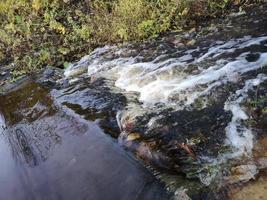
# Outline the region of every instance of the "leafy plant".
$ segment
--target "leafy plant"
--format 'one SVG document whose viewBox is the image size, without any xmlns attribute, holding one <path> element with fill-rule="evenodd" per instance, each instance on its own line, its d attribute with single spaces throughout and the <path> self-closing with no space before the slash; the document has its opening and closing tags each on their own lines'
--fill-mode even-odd
<svg viewBox="0 0 267 200">
<path fill-rule="evenodd" d="M 155 37 L 169 30 L 179 30 L 201 18 L 218 16 L 231 5 L 241 5 L 242 1 L 232 0 L 134 0 L 43 0 L 0 0 L 0 62 L 6 59 L 14 63 L 17 71 L 25 71 L 26 73 L 51 65 L 63 68 L 65 63 L 68 63 L 78 59 L 92 50 L 96 47 L 110 43 L 134 40 L 142 40 L 151 37 Z"/>
</svg>

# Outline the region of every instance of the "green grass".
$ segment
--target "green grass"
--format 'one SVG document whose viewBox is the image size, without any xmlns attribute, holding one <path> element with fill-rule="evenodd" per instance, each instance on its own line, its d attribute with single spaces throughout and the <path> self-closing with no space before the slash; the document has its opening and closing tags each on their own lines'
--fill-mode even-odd
<svg viewBox="0 0 267 200">
<path fill-rule="evenodd" d="M 13 62 L 15 67 L 15 71 L 31 72 L 49 65 L 63 68 L 68 63 L 76 60 L 93 50 L 96 47 L 111 43 L 115 43 L 124 41 L 141 40 L 151 37 L 155 37 L 167 31 L 174 30 L 181 30 L 185 27 L 196 23 L 197 19 L 203 19 L 215 17 L 220 15 L 233 5 L 240 6 L 239 0 L 0 0 L 0 63 L 6 61 Z"/>
</svg>

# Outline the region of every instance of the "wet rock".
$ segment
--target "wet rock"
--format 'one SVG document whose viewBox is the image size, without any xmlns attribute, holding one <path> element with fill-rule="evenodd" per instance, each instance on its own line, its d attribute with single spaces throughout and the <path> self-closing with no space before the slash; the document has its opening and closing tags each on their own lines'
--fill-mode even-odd
<svg viewBox="0 0 267 200">
<path fill-rule="evenodd" d="M 188 46 L 192 46 L 196 44 L 196 40 L 193 39 L 189 41 L 185 44 Z"/>
<path fill-rule="evenodd" d="M 249 62 L 255 62 L 260 58 L 260 54 L 256 53 L 254 54 L 249 54 L 246 56 L 246 60 Z"/>
<path fill-rule="evenodd" d="M 187 189 L 182 188 L 178 188 L 175 192 L 175 194 L 173 198 L 170 200 L 191 200 L 191 198 L 187 195 L 186 191 L 187 193 Z"/>
<path fill-rule="evenodd" d="M 232 17 L 235 17 L 244 15 L 247 13 L 243 10 L 244 11 L 241 10 L 240 12 L 236 13 L 232 13 L 228 16 Z"/>
<path fill-rule="evenodd" d="M 211 24 L 211 26 L 207 29 L 211 32 L 217 32 L 218 30 L 218 29 L 215 24 Z"/>
<path fill-rule="evenodd" d="M 49 68 L 48 68 L 44 71 L 43 76 L 44 74 L 44 78 L 51 78 L 53 75 L 54 77 L 55 71 L 56 70 Z"/>
<path fill-rule="evenodd" d="M 192 29 L 189 33 L 156 40 L 139 44 L 129 44 L 118 46 L 108 46 L 96 49 L 92 54 L 71 65 L 65 72 L 66 78 L 62 78 L 62 73 L 49 69 L 41 74 L 40 79 L 36 78 L 41 84 L 53 89 L 50 94 L 54 98 L 56 103 L 67 112 L 74 112 L 85 119 L 94 121 L 109 134 L 118 139 L 120 143 L 129 151 L 133 152 L 137 157 L 156 168 L 173 173 L 182 172 L 192 179 L 198 178 L 203 183 L 210 186 L 216 178 L 219 167 L 226 162 L 228 167 L 235 166 L 232 170 L 232 175 L 225 173 L 228 183 L 244 182 L 254 178 L 258 170 L 253 166 L 234 158 L 236 152 L 242 148 L 248 156 L 250 150 L 253 146 L 254 135 L 263 134 L 267 123 L 261 119 L 264 114 L 264 105 L 260 106 L 260 111 L 253 115 L 254 108 L 248 109 L 245 105 L 245 99 L 257 94 L 257 98 L 264 93 L 259 86 L 259 82 L 264 83 L 266 70 L 266 23 L 265 10 L 257 12 L 257 16 L 250 20 L 240 15 L 233 17 L 226 22 L 217 22 L 209 28 L 207 26 L 199 31 L 205 32 L 204 36 L 196 35 L 196 29 Z M 46 114 L 41 104 L 35 103 L 31 108 L 32 113 L 23 109 L 21 113 L 25 119 L 35 119 Z M 243 122 L 250 119 L 261 122 L 261 126 L 252 127 Z M 258 168 L 264 168 L 265 164 L 264 155 L 255 162 Z M 218 165 L 218 170 L 211 171 L 214 162 Z M 259 22 L 255 26 L 254 18 Z M 123 116 L 118 115 L 122 110 Z M 215 27 L 220 27 L 220 31 Z M 21 119 L 21 115 L 16 116 Z"/>
<path fill-rule="evenodd" d="M 123 116 L 119 116 L 118 125 L 119 135 L 115 135 L 126 149 L 154 167 L 177 173 L 177 171 L 184 173 L 189 178 L 198 179 L 203 183 L 210 186 L 218 176 L 228 176 L 230 183 L 249 180 L 254 177 L 246 171 L 247 162 L 240 163 L 239 156 L 244 155 L 249 156 L 252 150 L 254 137 L 254 130 L 243 121 L 252 118 L 243 105 L 250 92 L 254 94 L 259 83 L 265 81 L 264 77 L 266 61 L 266 17 L 265 10 L 257 11 L 257 17 L 248 17 L 240 15 L 211 23 L 216 25 L 207 26 L 199 29 L 205 35 L 197 34 L 195 30 L 191 30 L 190 33 L 174 35 L 148 43 L 97 48 L 91 55 L 74 66 L 74 73 L 79 64 L 84 72 L 86 67 L 89 72 L 82 75 L 91 77 L 87 84 L 77 87 L 73 86 L 64 92 L 67 96 L 74 91 L 75 95 L 79 97 L 79 91 L 95 91 L 86 93 L 81 96 L 90 96 L 77 107 L 77 102 L 68 103 L 64 105 L 84 115 L 92 110 L 90 109 L 84 111 L 81 105 L 90 102 L 94 115 L 103 113 L 97 117 L 102 118 L 107 115 L 102 109 L 104 102 L 108 102 L 106 108 L 117 113 L 123 111 Z M 126 103 L 122 106 L 114 109 L 108 104 L 118 105 L 114 100 L 118 94 L 124 95 Z M 105 120 L 99 120 L 108 126 L 114 126 L 114 115 L 110 114 Z M 238 166 L 231 176 L 219 167 L 230 164 L 226 167 Z M 95 85 L 95 77 L 105 77 L 107 81 L 100 86 Z M 100 91 L 109 97 L 105 98 L 96 92 Z M 114 94 L 114 88 L 120 89 L 118 93 Z M 257 26 L 251 21 L 258 20 Z M 213 163 L 219 165 L 215 170 Z M 91 96 L 98 96 L 92 101 Z M 256 171 L 258 170 L 251 167 L 251 171 Z M 121 104 L 120 97 L 116 100 Z M 100 104 L 93 104 L 92 102 L 100 102 Z M 85 66 L 81 63 L 85 61 Z M 103 89 L 104 84 L 107 89 Z"/>
<path fill-rule="evenodd" d="M 119 123 L 122 123 L 121 127 L 128 127 L 124 130 L 132 132 L 138 132 L 138 139 L 133 142 L 127 143 L 121 143 L 126 146 L 128 150 L 136 154 L 140 154 L 140 150 L 150 156 L 143 157 L 157 168 L 167 169 L 171 171 L 177 171 L 187 173 L 198 170 L 194 163 L 200 156 L 205 155 L 216 156 L 222 147 L 225 139 L 224 131 L 230 116 L 223 112 L 219 114 L 222 110 L 212 111 L 218 117 L 207 118 L 207 114 L 203 114 L 206 112 L 211 113 L 210 109 L 192 112 L 188 111 L 174 111 L 166 109 L 159 113 L 147 112 L 138 116 L 131 117 L 131 110 L 125 112 L 126 116 L 130 113 L 130 117 L 125 117 L 129 120 L 124 120 L 122 115 Z M 147 141 L 154 146 L 146 145 L 145 146 L 147 150 L 143 151 L 145 147 L 140 143 L 147 144 L 143 141 Z M 215 123 L 213 122 L 219 119 L 223 120 L 222 121 Z M 210 126 L 209 123 L 213 124 L 216 126 Z M 128 139 L 126 135 L 124 141 Z M 143 148 L 138 148 L 140 144 Z M 154 156 L 156 155 L 160 155 L 160 157 Z"/>
<path fill-rule="evenodd" d="M 5 71 L 3 72 L 2 73 L 1 71 L 0 76 L 4 76 L 8 73 Z"/>
<path fill-rule="evenodd" d="M 140 137 L 140 134 L 136 133 L 131 133 L 128 135 L 126 140 L 128 141 L 132 141 L 138 139 L 140 139 L 141 135 Z"/>
<path fill-rule="evenodd" d="M 239 165 L 241 166 L 234 167 L 231 169 L 232 175 L 229 177 L 224 178 L 230 183 L 230 184 L 242 182 L 246 182 L 252 179 L 255 179 L 255 175 L 258 174 L 258 170 L 256 165 Z"/>
<path fill-rule="evenodd" d="M 26 163 L 30 165 L 31 166 L 36 166 L 37 164 L 37 159 L 33 152 L 32 147 L 31 147 L 29 142 L 28 139 L 25 134 L 21 129 L 17 129 L 15 132 L 15 135 L 17 143 L 16 145 L 20 148 L 19 149 L 22 153 L 24 158 L 25 158 Z M 15 144 L 13 144 L 14 145 L 15 147 Z"/>
<path fill-rule="evenodd" d="M 105 79 L 100 78 L 95 80 L 96 81 L 91 82 L 90 78 L 86 79 L 81 79 L 74 83 L 67 86 L 63 88 L 59 88 L 55 89 L 51 92 L 52 96 L 57 100 L 55 101 L 63 105 L 84 117 L 86 119 L 96 121 L 94 120 L 98 120 L 99 125 L 106 130 L 106 132 L 114 137 L 118 137 L 119 133 L 119 128 L 116 119 L 116 113 L 121 110 L 126 106 L 127 101 L 124 95 L 120 93 L 116 93 L 111 91 L 110 87 L 107 87 Z"/>
<path fill-rule="evenodd" d="M 260 178 L 255 181 L 250 182 L 243 186 L 237 189 L 232 192 L 230 192 L 230 198 L 228 199 L 235 200 L 245 200 L 243 199 L 252 200 L 264 200 L 266 199 L 267 189 L 267 183 L 266 172 L 262 175 L 264 176 Z"/>
<path fill-rule="evenodd" d="M 82 74 L 87 71 L 90 60 L 89 61 L 89 56 L 84 56 L 80 61 L 69 66 L 66 70 L 64 74 L 65 76 L 70 77 L 74 77 Z"/>
<path fill-rule="evenodd" d="M 260 158 L 256 160 L 258 168 L 260 169 L 264 169 L 267 168 L 267 158 Z"/>
<path fill-rule="evenodd" d="M 32 78 L 33 79 L 38 83 L 39 83 L 47 87 L 52 88 L 57 87 L 61 87 L 62 85 L 61 80 L 65 80 L 63 78 L 63 72 L 62 70 L 57 68 L 50 67 L 37 74 L 34 74 Z"/>
</svg>

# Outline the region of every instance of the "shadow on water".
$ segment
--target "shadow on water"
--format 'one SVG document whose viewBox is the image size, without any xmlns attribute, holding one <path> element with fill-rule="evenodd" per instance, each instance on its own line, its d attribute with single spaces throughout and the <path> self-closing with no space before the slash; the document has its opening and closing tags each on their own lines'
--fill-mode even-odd
<svg viewBox="0 0 267 200">
<path fill-rule="evenodd" d="M 55 106 L 48 90 L 37 84 L 32 82 L 28 82 L 18 89 L 0 97 L 0 155 L 1 159 L 0 174 L 0 199 L 25 200 L 47 199 L 51 200 L 68 199 L 72 200 L 77 199 L 100 200 L 105 199 L 168 199 L 169 197 L 160 183 L 137 162 L 118 148 L 111 140 L 104 135 L 99 127 L 94 123 L 85 120 L 72 113 Z"/>
<path fill-rule="evenodd" d="M 252 10 L 245 14 L 240 13 L 235 17 L 230 16 L 209 27 L 200 28 L 181 35 L 174 34 L 173 38 L 167 36 L 152 41 L 136 44 L 127 44 L 119 46 L 107 46 L 95 49 L 90 55 L 84 57 L 78 62 L 71 65 L 64 73 L 71 83 L 76 82 L 66 89 L 53 92 L 53 97 L 70 109 L 88 119 L 88 113 L 92 113 L 98 119 L 110 127 L 116 127 L 114 137 L 118 139 L 119 143 L 145 163 L 155 169 L 155 173 L 174 191 L 182 194 L 186 193 L 194 199 L 229 199 L 232 186 L 253 180 L 262 166 L 253 158 L 253 151 L 256 146 L 254 142 L 259 139 L 259 131 L 252 127 L 251 123 L 259 124 L 254 116 L 265 114 L 267 109 L 249 108 L 245 104 L 254 97 L 258 100 L 259 89 L 267 80 L 266 74 L 267 64 L 266 5 Z M 87 78 L 86 86 L 79 86 L 81 80 Z M 113 121 L 115 112 L 119 127 Z M 126 103 L 124 98 L 119 98 L 123 94 L 126 98 Z M 118 127 L 120 134 L 116 135 Z M 188 45 L 188 41 L 193 43 Z"/>
<path fill-rule="evenodd" d="M 0 171 L 0 187 L 6 193 L 0 193 L 0 199 L 117 199 L 169 199 L 161 185 L 137 162 L 119 148 L 102 131 L 117 139 L 121 145 L 154 170 L 156 176 L 166 183 L 167 187 L 176 194 L 174 198 L 193 199 L 241 199 L 247 197 L 252 200 L 256 196 L 249 196 L 248 192 L 265 191 L 266 182 L 264 170 L 267 166 L 266 124 L 267 114 L 266 110 L 267 54 L 266 6 L 253 10 L 249 13 L 219 22 L 217 29 L 208 33 L 203 29 L 201 34 L 192 32 L 182 38 L 186 41 L 193 39 L 193 45 L 177 46 L 177 38 L 173 39 L 167 37 L 148 43 L 98 48 L 90 55 L 85 57 L 79 62 L 72 65 L 64 72 L 69 79 L 61 78 L 51 82 L 55 89 L 49 90 L 33 82 L 27 82 L 17 90 L 0 97 L 0 156 L 3 162 Z M 259 193 L 259 199 L 267 193 Z"/>
<path fill-rule="evenodd" d="M 72 86 L 62 89 L 56 90 L 52 90 L 51 94 L 56 101 L 57 102 L 74 111 L 85 119 L 93 121 L 98 120 L 98 123 L 103 130 L 108 134 L 117 139 L 120 131 L 116 119 L 116 113 L 124 108 L 127 104 L 126 98 L 123 94 L 119 93 L 114 93 L 106 84 L 107 80 L 100 78 L 90 83 L 90 79 L 86 79 L 79 82 Z"/>
</svg>

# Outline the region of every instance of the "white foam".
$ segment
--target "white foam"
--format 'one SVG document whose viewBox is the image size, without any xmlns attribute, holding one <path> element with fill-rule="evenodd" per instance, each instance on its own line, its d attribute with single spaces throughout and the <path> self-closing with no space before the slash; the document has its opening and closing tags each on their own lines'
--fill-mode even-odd
<svg viewBox="0 0 267 200">
<path fill-rule="evenodd" d="M 255 38 L 251 38 L 251 36 L 245 36 L 245 37 L 234 40 L 231 40 L 223 44 L 217 45 L 213 47 L 209 48 L 208 52 L 196 60 L 196 62 L 200 62 L 204 60 L 209 57 L 215 58 L 224 53 L 228 53 L 236 51 L 234 50 L 245 48 L 254 45 L 260 45 L 260 43 L 266 40 L 267 40 L 267 36 Z"/>
<path fill-rule="evenodd" d="M 191 53 L 199 50 L 199 47 L 191 50 L 187 50 L 183 56 L 179 57 L 170 58 L 165 54 L 160 55 L 150 62 L 139 62 L 139 57 L 118 57 L 114 59 L 105 59 L 111 55 L 122 55 L 122 50 L 113 47 L 105 47 L 101 49 L 97 49 L 90 58 L 91 62 L 88 66 L 88 76 L 97 75 L 104 76 L 115 80 L 115 85 L 120 88 L 130 92 L 136 92 L 140 93 L 139 100 L 143 102 L 148 106 L 160 102 L 174 106 L 178 102 L 183 102 L 184 105 L 190 105 L 195 99 L 208 94 L 217 87 L 228 82 L 236 82 L 239 78 L 243 74 L 249 71 L 257 69 L 267 64 L 267 53 L 261 54 L 259 59 L 255 62 L 249 62 L 244 58 L 249 52 L 242 54 L 233 61 L 221 60 L 217 60 L 212 66 L 203 68 L 198 63 L 210 58 L 212 58 L 227 52 L 232 52 L 236 50 L 254 45 L 259 45 L 262 41 L 267 40 L 267 37 L 252 38 L 250 35 L 245 37 L 231 40 L 225 43 L 221 43 L 209 48 L 208 52 L 198 58 L 193 57 Z M 195 70 L 186 72 L 185 69 L 190 69 L 192 66 L 196 68 Z M 110 55 L 106 55 L 109 48 L 111 49 Z M 106 56 L 98 56 L 103 54 Z"/>
<path fill-rule="evenodd" d="M 83 71 L 83 67 L 88 68 L 88 75 L 91 76 L 95 75 L 108 77 L 115 80 L 115 85 L 127 91 L 140 93 L 139 100 L 145 103 L 145 105 L 152 105 L 160 102 L 174 105 L 182 101 L 184 105 L 188 105 L 194 102 L 194 100 L 209 93 L 215 88 L 228 82 L 236 82 L 241 75 L 249 71 L 254 70 L 266 65 L 267 61 L 267 53 L 263 53 L 256 62 L 249 62 L 244 58 L 248 52 L 241 55 L 233 61 L 229 61 L 226 59 L 218 60 L 211 67 L 204 67 L 198 64 L 222 54 L 235 51 L 236 49 L 240 49 L 254 45 L 259 45 L 262 41 L 267 40 L 267 36 L 255 38 L 246 35 L 245 37 L 231 40 L 225 43 L 221 41 L 208 48 L 208 52 L 198 57 L 193 56 L 193 52 L 199 51 L 199 47 L 187 51 L 180 57 L 176 57 L 168 58 L 168 54 L 162 54 L 150 62 L 139 62 L 141 57 L 120 57 L 125 52 L 130 52 L 127 47 L 123 48 L 112 46 L 107 46 L 97 49 L 89 56 L 84 57 L 81 61 L 65 70 L 65 75 L 68 76 Z M 190 71 L 192 65 L 197 69 Z M 189 71 L 185 72 L 188 67 Z"/>
<path fill-rule="evenodd" d="M 181 57 L 173 57 L 173 55 L 181 54 L 180 50 L 170 56 L 165 52 L 158 56 L 154 57 L 152 61 L 148 62 L 144 62 L 140 56 L 126 56 L 128 49 L 122 49 L 114 47 L 106 47 L 98 49 L 85 59 L 81 60 L 81 64 L 88 62 L 88 76 L 103 76 L 114 81 L 115 86 L 128 92 L 135 92 L 139 93 L 139 101 L 144 103 L 141 105 L 129 105 L 127 110 L 123 113 L 118 113 L 117 118 L 119 125 L 125 120 L 135 120 L 137 116 L 141 116 L 153 107 L 156 103 L 162 103 L 167 106 L 171 106 L 178 110 L 194 103 L 196 99 L 207 96 L 223 85 L 230 83 L 235 83 L 241 80 L 245 73 L 259 69 L 267 65 L 267 53 L 261 53 L 258 60 L 254 62 L 249 62 L 245 59 L 255 45 L 260 45 L 263 41 L 267 40 L 267 36 L 254 38 L 250 36 L 237 39 L 233 39 L 227 42 L 219 41 L 206 48 L 208 51 L 200 55 L 200 47 L 190 49 L 183 53 Z M 225 144 L 232 147 L 232 151 L 221 155 L 217 158 L 207 158 L 206 160 L 202 158 L 204 162 L 216 165 L 223 163 L 232 158 L 237 158 L 243 155 L 250 156 L 253 148 L 253 142 L 254 138 L 253 133 L 248 127 L 244 126 L 243 121 L 249 119 L 242 104 L 248 96 L 248 92 L 267 79 L 266 75 L 260 74 L 256 78 L 245 81 L 243 88 L 234 92 L 225 103 L 224 109 L 232 113 L 231 120 L 225 129 L 226 137 Z M 228 58 L 226 53 L 232 53 L 237 50 L 241 50 L 242 54 L 235 58 Z M 152 128 L 157 125 L 157 118 L 152 118 L 148 124 L 148 128 Z M 200 178 L 207 185 L 211 183 L 215 176 L 212 174 L 206 179 Z M 223 59 L 214 59 L 219 57 L 223 57 Z"/>
<path fill-rule="evenodd" d="M 197 62 L 200 62 L 207 58 L 213 54 L 217 54 L 217 56 L 220 51 L 220 53 L 224 51 L 225 48 L 232 48 L 235 44 L 236 46 L 236 42 L 234 41 L 230 41 L 222 45 L 218 45 L 214 47 L 211 47 L 206 54 L 205 54 L 199 58 L 198 57 Z"/>
<path fill-rule="evenodd" d="M 258 45 L 263 41 L 267 40 L 267 36 L 254 38 L 250 36 L 245 37 L 228 41 L 224 43 L 220 41 L 208 48 L 208 52 L 198 57 L 194 57 L 192 52 L 199 51 L 199 47 L 187 51 L 180 57 L 173 57 L 169 58 L 167 54 L 162 54 L 156 57 L 150 62 L 139 62 L 143 59 L 139 56 L 133 57 L 121 56 L 124 52 L 130 52 L 126 46 L 123 50 L 118 47 L 112 46 L 108 46 L 96 49 L 90 56 L 86 56 L 77 64 L 66 70 L 65 75 L 73 74 L 72 70 L 79 70 L 79 66 L 88 68 L 88 75 L 92 76 L 96 75 L 105 77 L 114 80 L 116 86 L 127 91 L 140 93 L 139 100 L 143 102 L 147 106 L 153 105 L 160 102 L 170 105 L 182 105 L 186 106 L 192 104 L 198 98 L 206 95 L 212 92 L 216 87 L 229 82 L 236 82 L 245 73 L 259 68 L 263 66 L 267 65 L 267 53 L 262 53 L 256 62 L 248 62 L 245 57 L 249 52 L 245 52 L 233 60 L 222 59 L 217 61 L 210 66 L 205 62 L 204 68 L 200 63 L 225 53 L 229 52 L 233 52 L 237 49 Z"/>
<path fill-rule="evenodd" d="M 87 56 L 82 57 L 80 61 L 76 63 L 72 64 L 65 70 L 64 74 L 66 77 L 70 77 L 78 75 L 83 73 L 87 71 L 88 67 L 94 64 L 94 62 L 98 60 L 101 56 L 107 52 L 111 51 L 115 49 L 115 46 L 108 46 L 108 45 L 101 48 L 97 48 L 89 55 L 85 55 Z"/>
<path fill-rule="evenodd" d="M 253 87 L 257 86 L 262 82 L 266 80 L 267 80 L 267 76 L 265 75 L 259 74 L 257 78 L 255 79 L 248 80 L 245 82 L 245 86 L 241 89 L 236 91 L 236 92 L 231 98 L 232 100 L 227 101 L 225 104 L 225 110 L 227 111 L 231 111 L 232 115 L 232 119 L 231 121 L 226 128 L 226 134 L 227 138 L 225 143 L 234 147 L 234 151 L 231 157 L 236 157 L 246 154 L 244 155 L 249 155 L 252 153 L 253 145 L 253 139 L 254 137 L 252 131 L 246 127 L 242 125 L 242 120 L 247 120 L 248 118 L 247 113 L 246 115 L 245 111 L 240 104 L 246 99 L 248 95 L 248 91 L 253 89 Z"/>
<path fill-rule="evenodd" d="M 101 62 L 98 58 L 88 67 L 88 74 L 92 75 L 96 73 L 100 73 L 105 76 L 113 77 L 116 86 L 130 92 L 134 91 L 140 93 L 139 100 L 145 103 L 145 106 L 153 105 L 160 102 L 170 105 L 175 105 L 177 109 L 181 109 L 185 106 L 192 104 L 197 98 L 207 95 L 221 85 L 231 82 L 237 82 L 242 75 L 250 71 L 256 70 L 267 65 L 267 53 L 262 53 L 257 61 L 249 63 L 246 59 L 248 52 L 243 53 L 233 60 L 229 61 L 226 59 L 222 60 L 218 60 L 211 66 L 204 68 L 199 67 L 197 63 L 202 62 L 206 59 L 213 58 L 227 52 L 233 52 L 237 49 L 248 47 L 252 45 L 259 45 L 262 41 L 267 40 L 267 37 L 263 37 L 253 38 L 249 36 L 238 39 L 232 40 L 228 42 L 220 44 L 210 48 L 207 53 L 195 59 L 189 52 L 194 52 L 198 50 L 188 50 L 186 54 L 181 57 L 164 59 L 168 56 L 163 55 L 150 62 L 137 62 L 137 58 L 119 58 L 114 60 Z M 231 121 L 226 128 L 226 144 L 231 145 L 234 149 L 233 153 L 225 155 L 219 160 L 223 160 L 245 154 L 250 155 L 253 147 L 253 134 L 251 130 L 242 125 L 242 121 L 248 119 L 247 115 L 241 104 L 247 97 L 247 92 L 267 78 L 260 74 L 256 79 L 247 80 L 244 87 L 236 92 L 225 104 L 225 110 L 230 111 L 233 115 Z M 188 66 L 190 70 L 191 65 L 197 66 L 196 70 L 192 72 L 183 72 Z M 183 102 L 183 106 L 181 106 L 180 102 Z"/>
<path fill-rule="evenodd" d="M 169 73 L 163 73 L 163 69 L 153 71 L 153 75 L 150 74 L 148 78 L 147 74 L 150 70 L 148 66 L 150 66 L 148 63 L 144 64 L 135 64 L 122 68 L 119 74 L 118 78 L 116 82 L 116 86 L 124 89 L 127 91 L 134 91 L 140 93 L 140 101 L 150 104 L 159 103 L 157 102 L 170 103 L 169 98 L 174 95 L 179 94 L 184 91 L 191 91 L 187 96 L 187 104 L 191 103 L 195 99 L 200 96 L 196 93 L 198 93 L 202 95 L 206 94 L 214 87 L 210 87 L 210 83 L 213 86 L 219 86 L 223 82 L 231 81 L 235 81 L 238 76 L 250 71 L 257 69 L 267 64 L 267 53 L 263 53 L 260 57 L 256 62 L 249 62 L 242 56 L 237 58 L 237 60 L 228 63 L 222 67 L 216 65 L 204 70 L 199 73 L 195 75 L 189 75 L 181 73 L 175 74 L 165 66 Z M 196 88 L 199 86 L 204 86 L 201 92 L 194 93 L 192 89 Z M 176 65 L 176 69 L 183 65 L 180 63 Z M 138 68 L 139 73 L 131 73 Z M 150 64 L 153 66 L 150 69 L 155 69 L 154 64 Z M 156 73 L 160 71 L 160 75 Z M 145 84 L 141 84 L 142 80 Z M 181 98 L 176 100 L 182 100 Z M 148 81 L 144 81 L 145 80 L 150 80 Z"/>
</svg>

